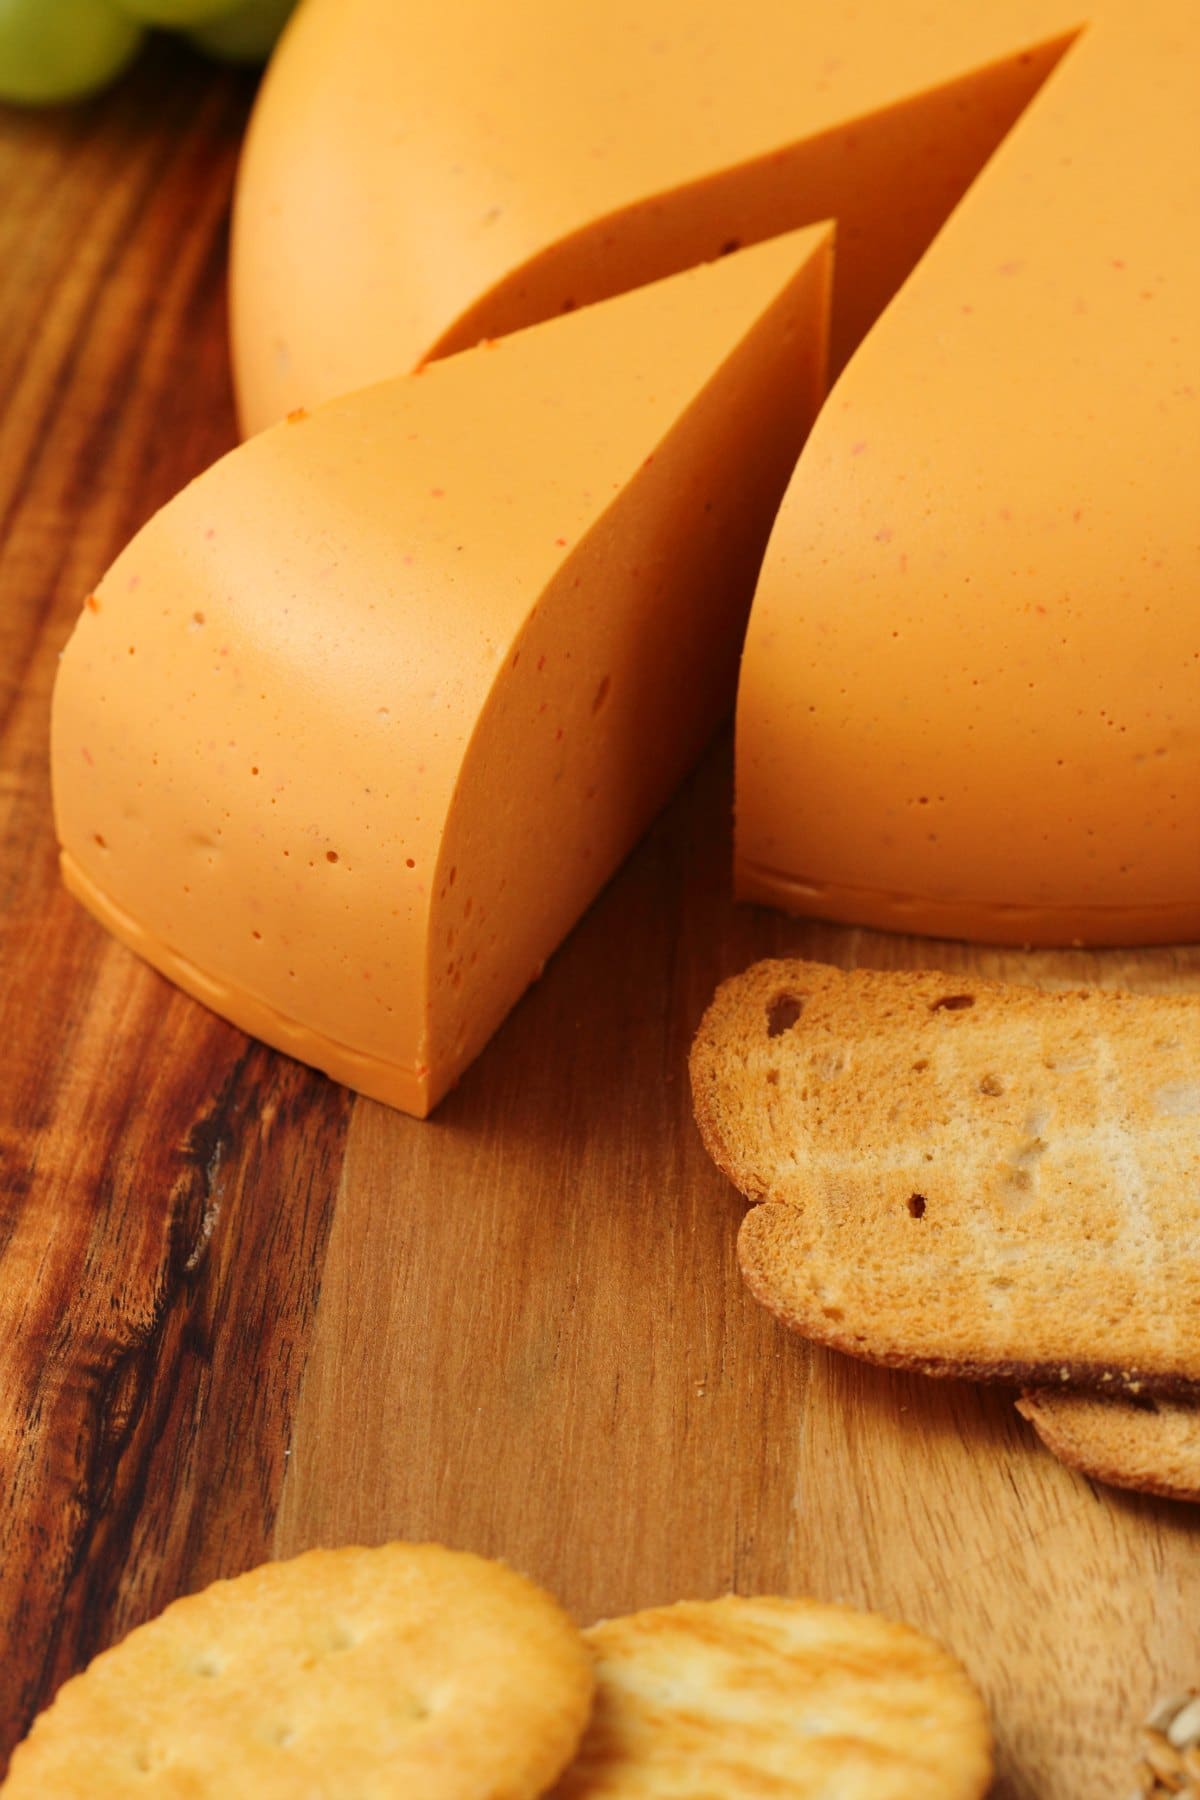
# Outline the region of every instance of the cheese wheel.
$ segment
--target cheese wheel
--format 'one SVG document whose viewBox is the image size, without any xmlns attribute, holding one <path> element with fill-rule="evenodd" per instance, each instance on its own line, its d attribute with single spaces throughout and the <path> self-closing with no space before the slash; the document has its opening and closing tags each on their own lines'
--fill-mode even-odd
<svg viewBox="0 0 1200 1800">
<path fill-rule="evenodd" d="M 110 929 L 186 989 L 238 1024 L 366 1093 L 422 1116 L 460 1075 L 670 793 L 732 702 L 738 649 L 770 524 L 823 391 L 830 261 L 828 232 L 817 228 L 784 238 L 294 416 L 242 445 L 189 486 L 143 528 L 86 604 L 56 681 L 51 740 L 56 812 L 66 884 Z"/>
<path fill-rule="evenodd" d="M 838 225 L 831 363 L 840 374 L 788 493 L 753 613 L 738 703 L 736 888 L 743 897 L 858 923 L 1016 943 L 1143 942 L 1200 936 L 1200 839 L 1190 804 L 1200 778 L 1200 573 L 1193 472 L 1200 443 L 1200 236 L 1195 187 L 1200 24 L 1185 0 L 1092 0 L 1082 11 L 1053 0 L 864 0 L 854 7 L 780 0 L 698 9 L 686 0 L 527 0 L 503 9 L 457 0 L 415 13 L 382 0 L 305 0 L 268 75 L 240 175 L 234 242 L 233 321 L 238 386 L 247 429 L 346 387 L 819 217 Z"/>
<path fill-rule="evenodd" d="M 832 363 L 838 367 L 1071 41 L 1080 21 L 1065 0 L 1016 0 L 967 8 L 958 0 L 871 0 L 857 7 L 781 0 L 697 7 L 694 0 L 524 0 L 501 8 L 482 0 L 403 8 L 388 0 L 304 0 L 267 73 L 250 126 L 239 173 L 232 241 L 232 331 L 236 386 L 246 431 L 449 350 L 537 322 L 808 222 L 839 220 Z"/>
</svg>

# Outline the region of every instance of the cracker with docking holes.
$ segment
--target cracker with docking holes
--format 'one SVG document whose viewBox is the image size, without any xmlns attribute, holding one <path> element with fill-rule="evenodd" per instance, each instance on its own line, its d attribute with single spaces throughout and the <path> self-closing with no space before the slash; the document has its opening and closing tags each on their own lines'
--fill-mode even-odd
<svg viewBox="0 0 1200 1800">
<path fill-rule="evenodd" d="M 698 1031 L 690 1062 L 696 1118 L 712 1158 L 755 1204 L 741 1225 L 738 1256 L 751 1291 L 786 1323 L 812 1339 L 868 1360 L 949 1376 L 1183 1397 L 1200 1395 L 1200 1342 L 1192 1325 L 1200 1307 L 1200 1001 L 1194 996 L 1090 990 L 1046 991 L 963 975 L 838 969 L 803 961 L 763 962 L 721 986 Z"/>
<path fill-rule="evenodd" d="M 68 1681 L 14 1754 L 4 1800 L 88 1800 L 125 1794 L 195 1800 L 401 1800 L 532 1800 L 550 1786 L 575 1750 L 594 1691 L 591 1660 L 581 1636 L 550 1596 L 502 1564 L 437 1546 L 394 1543 L 375 1548 L 316 1549 L 287 1562 L 270 1563 L 174 1603 Z"/>
<path fill-rule="evenodd" d="M 1016 1403 L 1019 1411 L 1033 1426 L 1045 1446 L 1062 1462 L 1082 1474 L 1107 1485 L 1151 1493 L 1174 1500 L 1200 1502 L 1200 1403 L 1088 1394 L 1068 1389 L 1038 1389 L 1025 1392 Z"/>
<path fill-rule="evenodd" d="M 959 1663 L 916 1630 L 872 1614 L 809 1600 L 730 1597 L 706 1602 L 683 1602 L 604 1622 L 583 1633 L 596 1655 L 597 1693 L 593 1716 L 577 1757 L 553 1792 L 554 1800 L 764 1800 L 768 1794 L 793 1800 L 975 1800 L 987 1791 L 992 1769 L 990 1729 L 983 1703 Z"/>
</svg>

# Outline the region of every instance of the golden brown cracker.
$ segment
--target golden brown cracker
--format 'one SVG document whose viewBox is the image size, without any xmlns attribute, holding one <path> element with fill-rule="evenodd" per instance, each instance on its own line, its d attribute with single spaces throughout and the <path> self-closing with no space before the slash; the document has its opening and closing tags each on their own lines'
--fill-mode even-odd
<svg viewBox="0 0 1200 1800">
<path fill-rule="evenodd" d="M 983 1703 L 961 1667 L 948 1653 L 910 1627 L 847 1608 L 799 1599 L 729 1597 L 709 1602 L 684 1602 L 605 1622 L 584 1632 L 597 1658 L 597 1694 L 593 1717 L 576 1758 L 554 1791 L 555 1800 L 846 1800 L 975 1800 L 986 1791 L 991 1775 L 990 1731 Z"/>
<path fill-rule="evenodd" d="M 14 1755 L 4 1800 L 93 1800 L 122 1795 L 224 1800 L 531 1800 L 553 1782 L 580 1738 L 594 1686 L 590 1658 L 579 1634 L 549 1595 L 501 1564 L 436 1545 L 393 1544 L 320 1550 L 261 1567 L 177 1601 L 67 1682 Z"/>
</svg>

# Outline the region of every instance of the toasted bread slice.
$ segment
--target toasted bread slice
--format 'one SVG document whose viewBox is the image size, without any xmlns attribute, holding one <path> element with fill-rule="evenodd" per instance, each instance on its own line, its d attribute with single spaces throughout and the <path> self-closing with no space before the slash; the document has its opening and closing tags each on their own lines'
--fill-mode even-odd
<svg viewBox="0 0 1200 1800">
<path fill-rule="evenodd" d="M 755 1296 L 801 1334 L 862 1358 L 939 1375 L 1177 1396 L 1200 1395 L 1200 1005 L 1195 999 L 1088 990 L 1048 992 L 929 972 L 848 972 L 801 961 L 762 962 L 720 988 L 698 1032 L 690 1059 L 695 1113 L 714 1160 L 757 1205 L 743 1222 L 738 1243 L 742 1269 Z"/>
<path fill-rule="evenodd" d="M 1019 1411 L 1032 1424 L 1046 1447 L 1064 1464 L 1103 1484 L 1141 1491 L 1176 1500 L 1200 1503 L 1200 1406 L 1194 1402 L 1084 1394 L 1070 1390 L 1038 1389 L 1025 1392 L 1016 1403 Z"/>
</svg>

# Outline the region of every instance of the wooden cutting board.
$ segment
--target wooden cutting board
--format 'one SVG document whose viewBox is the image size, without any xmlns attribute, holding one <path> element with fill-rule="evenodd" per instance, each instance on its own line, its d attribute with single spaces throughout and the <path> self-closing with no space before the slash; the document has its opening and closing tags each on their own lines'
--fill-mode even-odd
<svg viewBox="0 0 1200 1800">
<path fill-rule="evenodd" d="M 1200 949 L 1025 956 L 804 924 L 732 903 L 729 890 L 730 750 L 718 744 L 449 1101 L 424 1125 L 352 1096 L 220 1023 L 109 941 L 57 886 L 45 743 L 54 666 L 84 594 L 144 517 L 234 440 L 224 329 L 224 261 L 230 189 L 252 83 L 161 46 L 113 92 L 79 109 L 0 117 L 0 1642 L 0 1762 L 64 1675 L 183 1590 L 314 1543 L 429 1537 L 505 1557 L 553 1589 L 581 1620 L 686 1596 L 786 1590 L 873 1606 L 930 1629 L 968 1663 L 996 1716 L 1001 1800 L 1106 1800 L 1130 1788 L 1138 1722 L 1158 1696 L 1200 1682 L 1200 1547 L 1196 1510 L 1098 1489 L 1055 1464 L 1001 1392 L 882 1373 L 805 1346 L 750 1302 L 735 1268 L 739 1199 L 707 1161 L 691 1123 L 684 1063 L 691 1034 L 718 979 L 766 953 L 1200 991 Z"/>
</svg>

